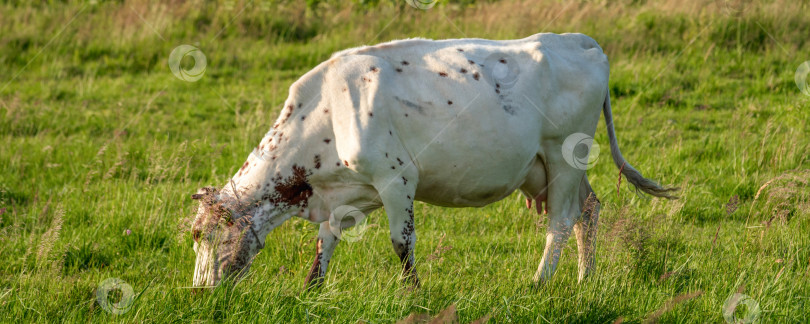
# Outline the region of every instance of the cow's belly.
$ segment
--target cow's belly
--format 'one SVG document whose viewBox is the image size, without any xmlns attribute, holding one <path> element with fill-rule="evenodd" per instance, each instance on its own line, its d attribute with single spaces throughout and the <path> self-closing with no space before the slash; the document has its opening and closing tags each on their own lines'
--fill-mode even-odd
<svg viewBox="0 0 810 324">
<path fill-rule="evenodd" d="M 412 111 L 407 107 L 395 106 L 394 109 L 403 115 L 394 116 L 395 128 L 410 156 L 415 162 L 419 172 L 416 199 L 436 205 L 454 207 L 483 206 L 505 198 L 521 185 L 540 150 L 542 122 L 532 106 L 514 92 L 507 93 L 513 114 L 505 111 L 503 99 L 481 82 L 476 84 L 475 91 L 457 93 L 435 90 L 425 94 L 402 95 L 421 99 L 425 107 L 420 111 Z M 452 99 L 453 105 L 443 104 Z"/>
<path fill-rule="evenodd" d="M 517 161 L 497 164 L 479 160 L 478 165 L 472 165 L 456 160 L 447 160 L 442 163 L 429 163 L 420 170 L 420 176 L 416 191 L 416 200 L 436 205 L 450 207 L 480 207 L 500 200 L 509 195 L 522 184 L 528 172 L 527 165 L 531 162 Z"/>
<path fill-rule="evenodd" d="M 416 199 L 436 205 L 454 207 L 483 206 L 501 200 L 510 194 L 523 183 L 539 151 L 539 126 L 524 125 L 522 120 L 501 118 L 476 118 L 474 122 L 460 117 L 454 120 L 447 120 L 447 126 L 422 133 L 427 135 L 436 134 L 428 142 L 410 143 L 408 150 L 419 171 Z M 469 111 L 477 111 L 474 106 Z"/>
</svg>

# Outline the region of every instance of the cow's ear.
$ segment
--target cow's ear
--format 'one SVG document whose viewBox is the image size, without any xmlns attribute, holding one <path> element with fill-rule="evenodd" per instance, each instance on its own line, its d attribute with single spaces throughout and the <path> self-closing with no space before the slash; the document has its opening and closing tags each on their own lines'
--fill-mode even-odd
<svg viewBox="0 0 810 324">
<path fill-rule="evenodd" d="M 201 200 L 209 204 L 212 204 L 216 198 L 216 194 L 219 193 L 217 189 L 213 187 L 204 187 L 200 189 L 199 188 L 198 192 L 192 195 L 191 198 L 195 200 Z"/>
</svg>

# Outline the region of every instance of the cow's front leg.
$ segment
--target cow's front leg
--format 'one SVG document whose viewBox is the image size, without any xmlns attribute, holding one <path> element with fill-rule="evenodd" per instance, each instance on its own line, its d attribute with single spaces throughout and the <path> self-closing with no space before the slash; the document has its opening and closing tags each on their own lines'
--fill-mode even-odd
<svg viewBox="0 0 810 324">
<path fill-rule="evenodd" d="M 405 282 L 419 288 L 419 282 L 415 266 L 415 255 L 414 253 L 416 237 L 414 226 L 413 212 L 411 206 L 410 215 L 406 220 L 401 217 L 393 218 L 389 217 L 392 244 L 395 252 L 399 258 L 402 266 L 402 275 Z"/>
<path fill-rule="evenodd" d="M 389 225 L 391 241 L 395 252 L 401 261 L 403 278 L 405 282 L 417 287 L 420 285 L 415 267 L 415 258 L 414 251 L 416 238 L 413 205 L 414 201 L 416 182 L 416 176 L 415 175 L 403 175 L 393 180 L 388 181 L 389 184 L 380 190 L 380 197 L 382 201 L 389 220 Z"/>
<path fill-rule="evenodd" d="M 316 254 L 311 268 L 305 282 L 305 288 L 308 289 L 308 288 L 321 285 L 329 262 L 337 244 L 338 240 L 331 232 L 328 221 L 324 221 L 320 225 L 319 231 L 316 244 Z"/>
</svg>

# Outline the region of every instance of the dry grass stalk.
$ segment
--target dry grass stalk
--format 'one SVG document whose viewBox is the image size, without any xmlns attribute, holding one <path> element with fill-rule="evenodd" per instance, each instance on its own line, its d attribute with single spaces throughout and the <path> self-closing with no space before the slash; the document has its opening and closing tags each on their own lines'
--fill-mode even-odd
<svg viewBox="0 0 810 324">
<path fill-rule="evenodd" d="M 787 171 L 765 182 L 758 190 L 751 205 L 751 210 L 748 216 L 755 215 L 762 219 L 763 213 L 768 213 L 771 215 L 761 223 L 767 226 L 769 228 L 773 221 L 778 220 L 782 223 L 786 223 L 790 218 L 792 213 L 803 212 L 810 212 L 810 209 L 806 208 L 810 206 L 810 193 L 807 189 L 810 184 L 810 169 L 794 170 Z M 768 194 L 763 203 L 760 199 L 764 194 Z M 765 205 L 759 205 L 755 214 L 754 209 L 758 202 Z"/>
<path fill-rule="evenodd" d="M 60 232 L 62 228 L 64 212 L 63 207 L 57 207 L 54 213 L 54 217 L 49 228 L 41 237 L 37 252 L 37 262 L 40 264 L 47 259 L 55 243 L 59 238 Z"/>
<path fill-rule="evenodd" d="M 452 249 L 452 246 L 443 246 L 443 241 L 447 234 L 443 233 L 440 237 L 440 239 L 434 252 L 429 255 L 425 258 L 429 261 L 437 260 L 440 262 L 444 260 L 442 254 Z"/>
<path fill-rule="evenodd" d="M 403 319 L 395 323 L 399 324 L 413 324 L 418 323 L 441 324 L 455 324 L 459 322 L 455 304 L 451 304 L 434 317 L 424 313 L 414 313 Z M 491 317 L 489 313 L 488 315 L 470 322 L 470 324 L 480 324 L 487 323 Z"/>
<path fill-rule="evenodd" d="M 675 306 L 686 301 L 702 295 L 704 291 L 697 291 L 690 293 L 682 294 L 675 297 L 664 303 L 664 305 L 660 308 L 654 312 L 643 321 L 643 323 L 657 323 L 660 317 L 664 314 L 669 311 Z"/>
</svg>

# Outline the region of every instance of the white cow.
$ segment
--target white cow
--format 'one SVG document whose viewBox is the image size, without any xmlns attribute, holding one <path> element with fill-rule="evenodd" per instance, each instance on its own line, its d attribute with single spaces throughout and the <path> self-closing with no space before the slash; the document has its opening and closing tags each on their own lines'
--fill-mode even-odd
<svg viewBox="0 0 810 324">
<path fill-rule="evenodd" d="M 245 273 L 271 231 L 294 215 L 320 224 L 315 261 L 306 280 L 307 284 L 320 283 L 339 238 L 334 234 L 355 222 L 328 222 L 333 211 L 342 205 L 352 206 L 367 214 L 383 206 L 388 214 L 392 246 L 402 262 L 405 280 L 418 284 L 414 263 L 415 236 L 413 205 L 415 199 L 439 206 L 458 207 L 483 206 L 501 200 L 518 189 L 527 197 L 528 207 L 534 199 L 539 213 L 544 205 L 550 219 L 544 254 L 534 278 L 536 283 L 549 279 L 554 272 L 562 249 L 573 229 L 579 248 L 579 280 L 586 276 L 593 266 L 593 253 L 599 207 L 586 176 L 585 167 L 571 162 L 574 147 L 565 140 L 572 136 L 593 137 L 600 114 L 604 111 L 613 159 L 628 181 L 645 193 L 672 199 L 671 191 L 642 176 L 621 156 L 613 128 L 608 87 L 609 68 L 606 56 L 594 40 L 582 34 L 543 34 L 516 40 L 453 39 L 443 40 L 410 39 L 340 51 L 293 83 L 279 119 L 236 174 L 222 189 L 204 188 L 192 197 L 202 200 L 192 230 L 197 257 L 193 286 L 213 286 L 229 275 Z"/>
</svg>

